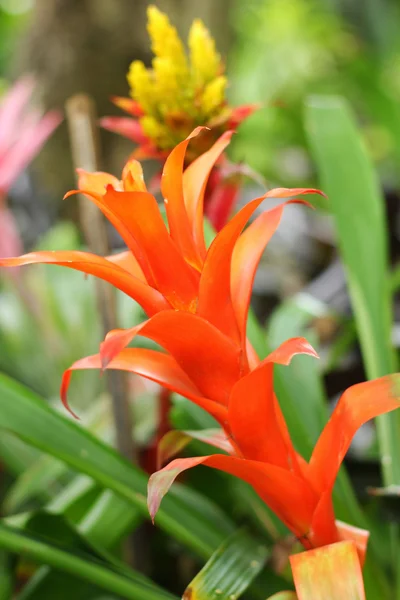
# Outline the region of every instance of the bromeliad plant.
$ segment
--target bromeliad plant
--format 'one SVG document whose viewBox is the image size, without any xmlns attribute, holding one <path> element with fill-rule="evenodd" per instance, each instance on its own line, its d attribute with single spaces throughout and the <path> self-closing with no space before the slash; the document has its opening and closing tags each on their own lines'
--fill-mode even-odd
<svg viewBox="0 0 400 600">
<path fill-rule="evenodd" d="M 207 437 L 208 442 L 225 453 L 175 460 L 153 476 L 149 483 L 149 509 L 153 519 L 162 499 L 177 475 L 188 468 L 201 464 L 228 472 L 248 482 L 308 550 L 346 539 L 352 540 L 357 546 L 361 562 L 364 558 L 368 533 L 336 521 L 332 503 L 332 489 L 341 463 L 358 428 L 369 419 L 397 408 L 399 404 L 393 377 L 385 377 L 351 387 L 341 397 L 308 462 L 294 448 L 273 387 L 273 364 L 288 364 L 296 354 L 317 355 L 304 338 L 289 339 L 263 360 L 259 358 L 246 337 L 246 327 L 252 286 L 257 266 L 266 245 L 278 227 L 285 205 L 302 200 L 290 200 L 262 213 L 244 230 L 251 216 L 266 198 L 285 198 L 321 192 L 314 189 L 275 189 L 250 202 L 234 216 L 216 236 L 208 249 L 204 241 L 203 200 L 208 177 L 216 161 L 229 142 L 230 132 L 223 135 L 184 171 L 185 153 L 191 140 L 196 141 L 201 132 L 196 130 L 170 153 L 164 167 L 161 184 L 168 224 L 167 229 L 154 196 L 146 191 L 140 164 L 132 159 L 124 169 L 121 181 L 105 173 L 80 173 L 79 189 L 98 206 L 120 233 L 129 248 L 126 252 L 107 258 L 81 252 L 37 252 L 0 262 L 9 267 L 37 263 L 50 263 L 67 266 L 104 279 L 133 298 L 143 307 L 150 319 L 129 329 L 110 332 L 97 354 L 76 362 L 64 375 L 61 392 L 64 404 L 72 371 L 82 369 L 120 369 L 144 376 L 184 396 L 211 414 L 222 428 Z M 152 339 L 167 351 L 125 347 L 138 335 Z"/>
<path fill-rule="evenodd" d="M 185 50 L 184 45 L 168 18 L 155 6 L 149 6 L 148 11 L 148 30 L 154 55 L 151 69 L 147 69 L 142 61 L 136 60 L 132 62 L 127 76 L 131 98 L 113 97 L 113 103 L 128 113 L 131 117 L 103 117 L 100 124 L 106 129 L 123 135 L 138 145 L 132 156 L 138 159 L 151 158 L 164 162 L 171 150 L 188 136 L 196 126 L 209 127 L 207 134 L 195 139 L 185 156 L 186 165 L 190 164 L 226 131 L 234 129 L 258 108 L 256 104 L 231 107 L 226 100 L 226 90 L 228 83 L 223 62 L 215 47 L 215 42 L 201 20 L 193 21 L 188 37 L 189 55 Z M 218 231 L 225 223 L 237 200 L 242 169 L 229 163 L 223 154 L 210 176 L 205 199 L 205 212 Z"/>
</svg>

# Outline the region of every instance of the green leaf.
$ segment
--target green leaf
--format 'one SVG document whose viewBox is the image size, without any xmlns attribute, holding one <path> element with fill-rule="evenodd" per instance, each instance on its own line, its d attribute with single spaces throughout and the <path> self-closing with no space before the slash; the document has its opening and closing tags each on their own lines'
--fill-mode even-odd
<svg viewBox="0 0 400 600">
<path fill-rule="evenodd" d="M 108 549 L 113 547 L 128 533 L 135 530 L 142 520 L 142 516 L 137 509 L 125 500 L 109 490 L 104 490 L 90 508 L 77 525 L 78 529 L 82 535 L 94 545 L 98 545 Z"/>
<path fill-rule="evenodd" d="M 0 551 L 0 600 L 9 600 L 12 596 L 13 589 L 14 585 L 14 569 L 12 563 L 13 563 L 12 559 L 9 554 L 3 551 Z"/>
<path fill-rule="evenodd" d="M 313 97 L 306 104 L 306 127 L 309 140 L 319 171 L 322 188 L 328 195 L 338 237 L 339 248 L 345 269 L 357 328 L 368 378 L 372 379 L 392 372 L 394 368 L 394 357 L 391 345 L 391 299 L 388 270 L 387 234 L 385 220 L 384 200 L 375 174 L 349 108 L 343 99 L 327 97 Z M 400 415 L 397 410 L 394 414 L 378 417 L 377 424 L 385 485 L 400 484 Z"/>
<path fill-rule="evenodd" d="M 17 478 L 15 482 L 8 491 L 3 503 L 3 508 L 6 513 L 12 513 L 23 508 L 24 504 L 32 498 L 42 498 L 55 493 L 60 489 L 60 477 L 65 479 L 66 473 L 65 465 L 60 461 L 56 460 L 50 456 L 42 455 Z"/>
<path fill-rule="evenodd" d="M 80 536 L 80 543 L 84 542 L 91 550 L 95 549 L 100 555 L 114 547 L 128 532 L 133 530 L 142 519 L 136 508 L 109 490 L 104 490 L 91 505 L 87 508 L 87 498 L 95 484 L 91 479 L 80 474 L 57 496 L 47 505 L 46 510 L 54 514 L 58 514 L 63 517 L 67 515 L 69 522 L 77 522 L 76 531 Z M 60 600 L 72 598 L 76 600 L 87 600 L 93 597 L 98 597 L 99 590 L 90 583 L 85 583 L 65 573 L 61 574 L 50 567 L 42 566 L 31 579 L 23 594 L 24 600 L 50 600 L 55 596 Z M 22 526 L 29 522 L 29 515 L 18 522 Z M 7 520 L 8 524 L 18 523 L 15 517 Z M 84 514 L 77 517 L 82 511 L 82 505 L 86 507 Z"/>
<path fill-rule="evenodd" d="M 93 478 L 98 484 L 111 490 L 139 509 L 142 515 L 149 519 L 146 498 L 148 476 L 138 468 L 127 461 L 76 423 L 53 410 L 40 398 L 23 386 L 0 374 L 0 428 L 10 431 L 28 443 L 67 463 L 70 467 Z M 220 509 L 201 494 L 187 490 L 177 484 L 165 500 L 158 516 L 157 524 L 175 538 L 202 556 L 208 558 L 218 545 L 232 532 L 233 526 Z"/>
<path fill-rule="evenodd" d="M 110 592 L 131 600 L 174 600 L 174 596 L 162 590 L 142 576 L 131 571 L 130 575 L 126 575 L 126 570 L 120 572 L 114 567 L 105 563 L 83 551 L 77 552 L 73 539 L 65 540 L 64 545 L 60 546 L 47 535 L 45 539 L 38 535 L 29 534 L 0 523 L 0 547 L 6 549 L 10 552 L 24 556 L 80 578 Z M 61 534 L 56 527 L 54 533 Z"/>
<path fill-rule="evenodd" d="M 183 600 L 236 600 L 249 586 L 264 566 L 269 554 L 268 549 L 253 538 L 245 531 L 241 530 L 235 533 L 222 544 L 188 586 L 183 596 Z"/>
</svg>

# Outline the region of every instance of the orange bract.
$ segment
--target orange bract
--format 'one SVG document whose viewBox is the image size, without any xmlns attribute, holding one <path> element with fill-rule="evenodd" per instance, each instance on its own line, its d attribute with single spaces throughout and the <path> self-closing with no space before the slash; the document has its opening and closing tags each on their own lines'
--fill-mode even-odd
<svg viewBox="0 0 400 600">
<path fill-rule="evenodd" d="M 354 542 L 344 541 L 326 547 L 291 556 L 290 559 L 298 600 L 354 600 L 365 600 L 365 593 L 361 568 Z"/>
<path fill-rule="evenodd" d="M 204 239 L 203 199 L 208 179 L 213 167 L 229 143 L 232 132 L 225 132 L 211 148 L 184 170 L 185 156 L 190 141 L 201 133 L 204 128 L 198 128 L 174 149 L 166 160 L 161 184 L 168 223 L 166 227 L 155 198 L 146 189 L 140 164 L 135 160 L 129 161 L 123 171 L 121 181 L 106 173 L 89 173 L 79 170 L 79 190 L 95 203 L 118 231 L 129 250 L 111 257 L 104 258 L 81 252 L 39 252 L 1 261 L 2 266 L 15 266 L 43 262 L 63 265 L 100 277 L 138 301 L 151 318 L 161 311 L 176 310 L 203 317 L 209 326 L 214 325 L 213 336 L 226 334 L 239 357 L 241 374 L 248 370 L 248 345 L 246 341 L 245 328 L 253 278 L 263 249 L 277 227 L 283 210 L 284 204 L 258 217 L 252 227 L 259 223 L 250 244 L 241 244 L 242 231 L 253 213 L 265 198 L 289 198 L 296 195 L 321 192 L 307 189 L 274 189 L 245 206 L 221 231 L 207 250 Z M 112 360 L 138 332 L 135 326 L 132 330 L 113 332 L 102 345 L 103 366 Z M 79 191 L 67 193 L 66 197 Z"/>
<path fill-rule="evenodd" d="M 399 403 L 392 389 L 392 379 L 388 377 L 354 386 L 344 393 L 319 440 L 309 463 L 298 454 L 293 445 L 273 387 L 273 364 L 288 364 L 296 354 L 317 355 L 302 337 L 288 340 L 261 362 L 246 338 L 246 325 L 254 275 L 263 251 L 279 224 L 286 202 L 263 213 L 245 230 L 248 221 L 265 198 L 286 198 L 321 191 L 310 189 L 275 189 L 248 203 L 223 227 L 207 250 L 203 234 L 203 196 L 210 172 L 229 141 L 231 134 L 226 133 L 184 171 L 185 154 L 191 139 L 201 134 L 199 128 L 171 152 L 165 164 L 161 184 L 168 223 L 166 227 L 155 198 L 146 190 L 140 165 L 135 161 L 128 162 L 120 181 L 105 173 L 89 174 L 80 171 L 79 190 L 98 206 L 119 232 L 129 249 L 113 257 L 104 258 L 81 252 L 39 252 L 0 262 L 4 267 L 43 262 L 59 264 L 101 277 L 139 302 L 149 316 L 148 320 L 129 329 L 111 331 L 101 345 L 100 354 L 77 361 L 64 375 L 62 386 L 63 403 L 67 406 L 66 395 L 72 370 L 111 368 L 137 373 L 185 396 L 211 414 L 221 426 L 221 431 L 206 438 L 207 442 L 230 453 L 175 460 L 151 477 L 149 484 L 149 508 L 153 518 L 164 495 L 179 473 L 199 463 L 236 475 L 249 483 L 307 548 L 318 547 L 345 539 L 355 540 L 362 558 L 365 552 L 367 534 L 335 522 L 331 495 L 337 472 L 356 430 L 367 420 L 398 407 Z M 158 343 L 166 352 L 125 348 L 139 334 Z"/>
</svg>

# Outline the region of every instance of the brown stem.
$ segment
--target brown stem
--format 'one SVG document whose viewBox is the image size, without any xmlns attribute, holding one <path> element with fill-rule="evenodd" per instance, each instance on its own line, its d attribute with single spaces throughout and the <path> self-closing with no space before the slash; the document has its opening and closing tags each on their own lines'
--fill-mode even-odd
<svg viewBox="0 0 400 600">
<path fill-rule="evenodd" d="M 100 148 L 94 102 L 86 94 L 77 94 L 66 101 L 66 110 L 74 166 L 92 172 L 98 170 L 100 161 Z M 134 447 L 132 435 L 132 420 L 128 402 L 126 378 L 122 372 L 107 372 L 107 386 L 111 396 L 117 448 L 128 460 L 132 460 L 134 456 Z M 101 256 L 109 255 L 109 245 L 106 224 L 103 216 L 96 206 L 83 196 L 79 196 L 79 212 L 81 225 L 86 242 L 90 251 Z M 96 279 L 96 296 L 104 335 L 109 331 L 117 327 L 116 302 L 114 290 L 108 283 Z"/>
</svg>

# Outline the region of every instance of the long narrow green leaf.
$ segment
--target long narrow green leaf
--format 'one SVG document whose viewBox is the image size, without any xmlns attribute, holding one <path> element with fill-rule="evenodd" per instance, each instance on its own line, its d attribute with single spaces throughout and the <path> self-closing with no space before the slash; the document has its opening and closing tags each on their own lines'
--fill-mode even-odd
<svg viewBox="0 0 400 600">
<path fill-rule="evenodd" d="M 174 600 L 175 597 L 153 584 L 145 582 L 143 577 L 138 575 L 129 577 L 94 559 L 90 555 L 82 553 L 78 555 L 74 552 L 59 547 L 55 544 L 36 536 L 26 534 L 4 524 L 0 524 L 0 547 L 14 553 L 22 555 L 51 566 L 62 571 L 81 578 L 85 581 L 89 581 L 97 586 L 130 600 Z"/>
<path fill-rule="evenodd" d="M 135 528 L 142 518 L 137 509 L 126 501 L 109 490 L 104 490 L 85 512 L 83 516 L 76 517 L 81 511 L 81 506 L 86 504 L 86 497 L 95 484 L 91 479 L 80 474 L 54 499 L 47 505 L 46 510 L 55 515 L 68 516 L 69 521 L 78 521 L 76 528 L 76 538 L 82 541 L 90 551 L 95 550 L 100 556 L 104 556 L 106 551 L 111 550 L 127 533 Z M 80 580 L 66 573 L 61 574 L 50 567 L 42 566 L 32 577 L 19 600 L 50 600 L 55 597 L 59 600 L 68 600 L 72 597 L 76 600 L 87 600 L 98 597 L 100 590 L 88 582 L 84 583 Z M 21 526 L 29 525 L 29 516 L 19 521 Z M 7 519 L 8 524 L 18 523 L 15 518 Z M 61 541 L 58 535 L 57 542 Z"/>
<path fill-rule="evenodd" d="M 263 567 L 269 555 L 268 549 L 249 535 L 246 531 L 242 530 L 235 533 L 222 544 L 188 586 L 183 596 L 183 600 L 230 600 L 238 598 L 249 586 Z"/>
<path fill-rule="evenodd" d="M 8 553 L 0 550 L 0 600 L 8 600 L 12 597 L 12 593 L 14 580 L 14 570 L 12 567 L 12 560 Z"/>
<path fill-rule="evenodd" d="M 55 411 L 40 398 L 19 384 L 0 374 L 0 427 L 14 433 L 30 444 L 65 462 L 75 470 L 90 476 L 101 485 L 112 490 L 139 509 L 147 519 L 148 513 L 146 500 L 147 476 L 135 466 L 127 462 L 112 449 L 101 442 L 80 426 Z M 177 484 L 165 499 L 157 518 L 157 524 L 177 539 L 202 556 L 208 558 L 218 545 L 232 532 L 233 526 L 218 507 L 196 492 L 187 490 Z"/>
<path fill-rule="evenodd" d="M 353 117 L 345 101 L 339 98 L 315 97 L 308 101 L 306 107 L 306 127 L 309 140 L 320 174 L 321 186 L 328 196 L 337 231 L 339 247 L 345 269 L 361 347 L 368 377 L 372 379 L 394 371 L 394 359 L 391 343 L 391 301 L 388 271 L 387 248 L 387 236 L 385 222 L 384 201 L 376 176 L 356 128 Z M 398 411 L 392 414 L 379 417 L 377 423 L 383 474 L 386 485 L 400 484 L 400 415 Z"/>
</svg>

